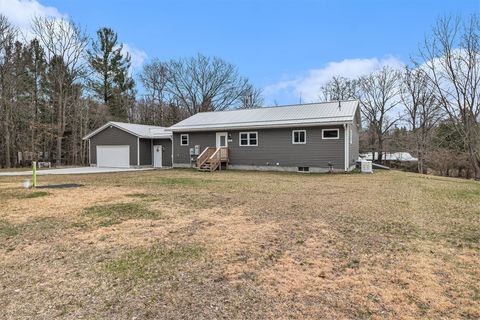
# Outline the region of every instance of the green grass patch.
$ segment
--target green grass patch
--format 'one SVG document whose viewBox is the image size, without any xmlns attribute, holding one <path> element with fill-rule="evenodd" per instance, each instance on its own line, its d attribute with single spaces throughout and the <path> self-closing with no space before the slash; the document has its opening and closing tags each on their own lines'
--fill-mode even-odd
<svg viewBox="0 0 480 320">
<path fill-rule="evenodd" d="M 181 245 L 167 248 L 167 247 L 156 246 L 151 248 L 142 248 L 136 249 L 106 264 L 105 269 L 107 272 L 119 277 L 131 279 L 135 280 L 140 279 L 161 279 L 167 277 L 175 272 L 180 265 L 196 259 L 201 255 L 204 250 L 202 247 L 191 245 Z"/>
<path fill-rule="evenodd" d="M 33 191 L 35 192 L 31 192 L 24 194 L 22 194 L 19 198 L 27 199 L 34 198 L 42 197 L 50 195 L 48 194 L 50 193 L 43 191 Z"/>
<path fill-rule="evenodd" d="M 19 232 L 18 228 L 14 225 L 5 220 L 0 220 L 0 237 L 4 238 L 8 238 L 16 236 Z"/>
<path fill-rule="evenodd" d="M 205 180 L 190 178 L 161 178 L 157 180 L 156 179 L 156 183 L 161 185 L 174 186 L 197 186 L 202 184 L 206 181 Z"/>
<path fill-rule="evenodd" d="M 120 223 L 127 220 L 134 219 L 149 219 L 153 220 L 160 219 L 163 217 L 161 213 L 157 211 L 154 211 L 144 207 L 141 203 L 119 203 L 115 204 L 98 205 L 85 209 L 85 215 L 99 221 L 101 226 L 109 226 Z"/>
</svg>

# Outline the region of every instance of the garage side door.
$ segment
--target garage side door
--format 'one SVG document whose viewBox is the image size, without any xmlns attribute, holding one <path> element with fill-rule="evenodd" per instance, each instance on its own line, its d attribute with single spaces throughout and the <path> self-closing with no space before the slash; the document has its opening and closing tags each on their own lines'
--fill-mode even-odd
<svg viewBox="0 0 480 320">
<path fill-rule="evenodd" d="M 112 146 L 102 145 L 96 147 L 97 155 L 97 167 L 130 167 L 129 156 L 129 145 L 120 145 Z"/>
</svg>

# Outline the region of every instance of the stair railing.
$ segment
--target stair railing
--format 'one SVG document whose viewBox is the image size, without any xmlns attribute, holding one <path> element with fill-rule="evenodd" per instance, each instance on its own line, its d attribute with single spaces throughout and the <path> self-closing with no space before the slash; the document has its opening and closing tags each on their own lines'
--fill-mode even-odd
<svg viewBox="0 0 480 320">
<path fill-rule="evenodd" d="M 216 150 L 216 148 L 212 147 L 208 147 L 204 149 L 204 150 L 197 158 L 196 163 L 196 167 L 199 168 L 209 159 Z"/>
</svg>

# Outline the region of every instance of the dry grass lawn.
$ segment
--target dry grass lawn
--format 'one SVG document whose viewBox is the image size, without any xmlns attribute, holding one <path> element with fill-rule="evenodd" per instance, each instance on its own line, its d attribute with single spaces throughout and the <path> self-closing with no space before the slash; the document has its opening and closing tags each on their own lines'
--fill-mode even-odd
<svg viewBox="0 0 480 320">
<path fill-rule="evenodd" d="M 312 319 L 357 319 L 480 318 L 480 183 L 476 182 L 395 172 L 379 172 L 372 175 L 348 174 L 329 175 L 222 171 L 211 174 L 185 170 L 166 170 L 107 174 L 39 177 L 39 183 L 82 183 L 84 188 L 24 190 L 20 187 L 23 177 L 0 177 L 0 319 L 42 318 L 89 319 L 279 319 L 283 318 Z"/>
</svg>

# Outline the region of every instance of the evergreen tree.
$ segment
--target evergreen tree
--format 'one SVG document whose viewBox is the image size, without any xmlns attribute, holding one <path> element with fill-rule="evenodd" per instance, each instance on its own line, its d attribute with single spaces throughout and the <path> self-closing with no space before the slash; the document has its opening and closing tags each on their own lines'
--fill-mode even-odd
<svg viewBox="0 0 480 320">
<path fill-rule="evenodd" d="M 118 37 L 116 32 L 109 28 L 102 28 L 97 31 L 98 39 L 92 43 L 92 50 L 88 51 L 90 65 L 93 71 L 93 76 L 90 82 L 90 85 L 96 97 L 104 103 L 108 107 L 111 118 L 123 121 L 127 119 L 127 112 L 135 83 L 129 74 L 129 70 L 131 65 L 131 57 L 127 54 L 123 56 L 122 51 L 123 45 L 118 43 Z"/>
</svg>

